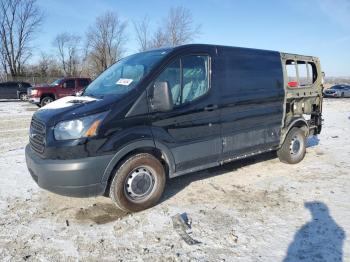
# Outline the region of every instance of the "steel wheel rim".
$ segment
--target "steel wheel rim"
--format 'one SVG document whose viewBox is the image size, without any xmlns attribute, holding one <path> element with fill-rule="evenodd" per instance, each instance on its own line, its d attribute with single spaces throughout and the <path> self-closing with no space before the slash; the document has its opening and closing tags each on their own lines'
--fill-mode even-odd
<svg viewBox="0 0 350 262">
<path fill-rule="evenodd" d="M 148 167 L 140 166 L 131 171 L 128 175 L 125 181 L 124 186 L 125 196 L 126 194 L 127 198 L 133 202 L 138 202 L 143 200 L 147 198 L 153 191 L 155 187 L 156 180 L 154 175 L 154 170 Z"/>
<path fill-rule="evenodd" d="M 304 143 L 301 135 L 300 134 L 296 134 L 292 139 L 290 143 L 290 148 L 289 146 L 290 152 L 290 154 L 295 157 L 298 157 L 302 152 L 303 145 Z"/>
</svg>

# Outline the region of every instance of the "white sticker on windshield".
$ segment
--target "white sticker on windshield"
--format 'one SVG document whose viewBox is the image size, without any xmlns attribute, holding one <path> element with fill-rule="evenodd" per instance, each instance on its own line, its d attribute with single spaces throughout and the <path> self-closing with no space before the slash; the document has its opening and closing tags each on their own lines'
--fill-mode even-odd
<svg viewBox="0 0 350 262">
<path fill-rule="evenodd" d="M 131 84 L 133 80 L 134 79 L 129 79 L 121 78 L 115 83 L 118 85 L 123 85 L 127 86 Z"/>
</svg>

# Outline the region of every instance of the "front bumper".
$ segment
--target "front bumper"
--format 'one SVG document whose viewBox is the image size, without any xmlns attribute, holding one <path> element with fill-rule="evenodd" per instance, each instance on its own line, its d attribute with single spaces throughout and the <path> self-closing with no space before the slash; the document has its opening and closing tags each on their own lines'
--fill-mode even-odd
<svg viewBox="0 0 350 262">
<path fill-rule="evenodd" d="M 40 97 L 29 97 L 28 100 L 30 103 L 35 104 L 40 104 Z"/>
<path fill-rule="evenodd" d="M 41 159 L 27 144 L 25 151 L 26 161 L 28 169 L 33 179 L 40 187 L 49 191 L 60 195 L 78 197 L 88 197 L 92 196 L 103 195 L 107 185 L 107 181 L 102 181 L 103 174 L 113 155 L 90 157 L 80 159 L 60 160 Z"/>
</svg>

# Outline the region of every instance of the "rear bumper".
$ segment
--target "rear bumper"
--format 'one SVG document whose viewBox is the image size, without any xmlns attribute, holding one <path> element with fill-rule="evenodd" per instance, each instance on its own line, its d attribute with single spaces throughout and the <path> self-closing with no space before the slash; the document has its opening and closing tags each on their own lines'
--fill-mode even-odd
<svg viewBox="0 0 350 262">
<path fill-rule="evenodd" d="M 29 145 L 26 146 L 25 152 L 27 167 L 32 177 L 39 187 L 60 195 L 78 197 L 90 197 L 104 194 L 107 185 L 107 181 L 101 181 L 105 170 L 113 155 L 90 157 L 80 159 L 66 160 L 58 160 L 42 159 L 33 152 Z"/>
</svg>

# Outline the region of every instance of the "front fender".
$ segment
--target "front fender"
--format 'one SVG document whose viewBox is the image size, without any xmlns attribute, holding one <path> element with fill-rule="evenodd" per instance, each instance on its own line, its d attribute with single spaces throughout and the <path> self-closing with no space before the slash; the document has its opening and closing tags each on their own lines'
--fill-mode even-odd
<svg viewBox="0 0 350 262">
<path fill-rule="evenodd" d="M 172 177 L 172 175 L 175 171 L 175 166 L 174 159 L 170 151 L 167 147 L 162 144 L 158 142 L 154 142 L 153 140 L 148 139 L 146 140 L 139 140 L 128 144 L 122 148 L 116 153 L 115 154 L 107 166 L 104 172 L 101 183 L 108 181 L 111 175 L 113 170 L 118 163 L 123 159 L 123 157 L 127 155 L 133 151 L 144 148 L 152 148 L 160 150 L 164 159 L 166 162 L 169 168 L 169 177 Z"/>
</svg>

